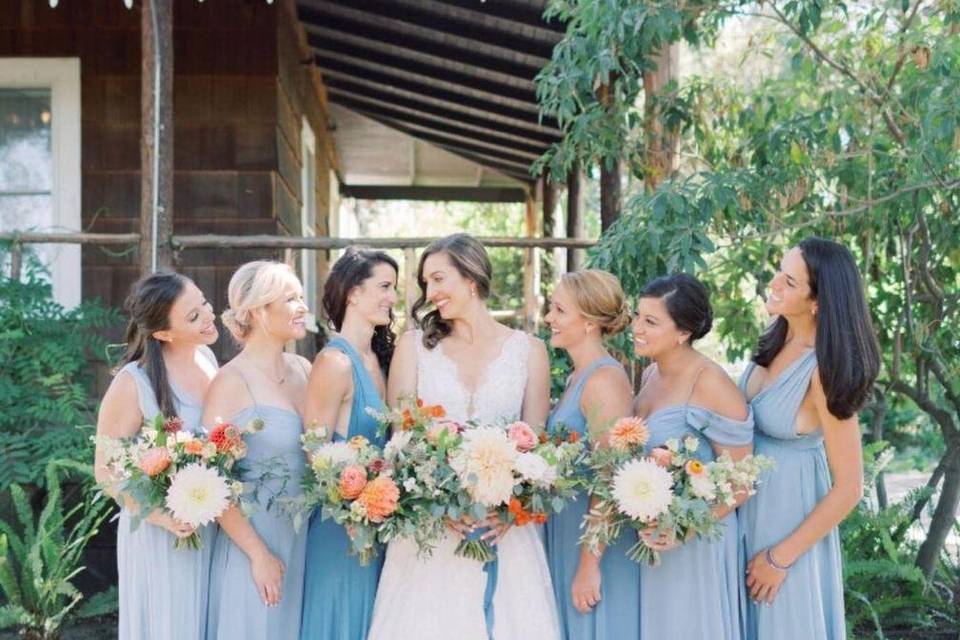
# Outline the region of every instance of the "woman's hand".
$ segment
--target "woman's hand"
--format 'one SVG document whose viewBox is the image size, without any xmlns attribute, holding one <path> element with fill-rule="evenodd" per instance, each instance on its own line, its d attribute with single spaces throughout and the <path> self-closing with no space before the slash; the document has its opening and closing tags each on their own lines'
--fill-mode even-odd
<svg viewBox="0 0 960 640">
<path fill-rule="evenodd" d="M 278 605 L 282 597 L 282 581 L 286 569 L 283 563 L 269 552 L 261 552 L 250 559 L 252 576 L 258 592 L 264 604 L 270 607 L 274 607 Z"/>
<path fill-rule="evenodd" d="M 181 522 L 159 508 L 150 514 L 145 520 L 150 524 L 166 530 L 178 538 L 182 539 L 188 537 L 194 533 L 197 528 L 192 525 Z"/>
<path fill-rule="evenodd" d="M 480 537 L 482 541 L 489 542 L 491 546 L 495 546 L 503 537 L 512 526 L 509 522 L 502 522 L 496 513 L 493 512 L 478 526 L 491 529 Z"/>
<path fill-rule="evenodd" d="M 750 596 L 753 601 L 758 604 L 762 603 L 771 604 L 776 596 L 788 572 L 786 569 L 778 568 L 771 565 L 766 556 L 767 550 L 763 550 L 756 554 L 747 565 L 747 573 L 746 584 L 750 591 Z"/>
<path fill-rule="evenodd" d="M 658 552 L 664 552 L 679 547 L 682 543 L 678 541 L 673 531 L 662 532 L 658 531 L 658 523 L 655 521 L 649 524 L 646 529 L 638 531 L 639 536 L 648 547 Z"/>
<path fill-rule="evenodd" d="M 582 557 L 574 577 L 571 588 L 572 601 L 576 609 L 583 614 L 589 614 L 601 598 L 601 580 L 600 559 L 591 555 L 592 560 L 586 560 Z"/>
<path fill-rule="evenodd" d="M 454 520 L 449 517 L 445 518 L 445 523 L 448 529 L 458 538 L 463 539 L 473 531 L 475 527 L 475 522 L 467 516 L 465 516 L 459 520 Z"/>
</svg>

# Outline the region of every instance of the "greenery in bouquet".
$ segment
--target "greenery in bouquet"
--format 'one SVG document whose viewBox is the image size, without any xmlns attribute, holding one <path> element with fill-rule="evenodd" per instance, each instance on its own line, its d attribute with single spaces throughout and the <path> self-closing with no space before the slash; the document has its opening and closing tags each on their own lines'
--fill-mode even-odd
<svg viewBox="0 0 960 640">
<path fill-rule="evenodd" d="M 258 418 L 243 428 L 221 421 L 207 433 L 194 434 L 182 428 L 182 421 L 176 417 L 165 418 L 159 414 L 155 419 L 146 423 L 137 435 L 131 438 L 97 437 L 97 444 L 104 449 L 107 464 L 122 498 L 133 502 L 131 526 L 135 528 L 151 513 L 159 508 L 165 510 L 175 519 L 196 528 L 212 522 L 231 505 L 238 502 L 243 491 L 243 483 L 238 479 L 237 462 L 245 457 L 247 449 L 242 436 L 261 430 L 264 424 Z M 201 548 L 201 537 L 195 532 L 189 536 L 175 540 L 175 548 Z"/>
</svg>

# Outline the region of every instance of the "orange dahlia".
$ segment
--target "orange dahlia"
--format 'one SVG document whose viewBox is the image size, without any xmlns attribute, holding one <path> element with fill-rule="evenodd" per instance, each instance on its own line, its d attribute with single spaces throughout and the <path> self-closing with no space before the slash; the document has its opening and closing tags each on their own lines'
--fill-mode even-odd
<svg viewBox="0 0 960 640">
<path fill-rule="evenodd" d="M 389 516 L 396 510 L 399 497 L 399 489 L 391 478 L 381 475 L 366 484 L 357 499 L 364 507 L 369 520 L 376 523 L 381 522 Z"/>
</svg>

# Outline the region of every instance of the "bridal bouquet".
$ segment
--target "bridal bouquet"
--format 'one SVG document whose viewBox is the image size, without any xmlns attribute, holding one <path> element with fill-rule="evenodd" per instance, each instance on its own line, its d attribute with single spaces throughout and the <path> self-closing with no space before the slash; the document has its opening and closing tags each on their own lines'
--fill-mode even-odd
<svg viewBox="0 0 960 640">
<path fill-rule="evenodd" d="M 106 453 L 106 463 L 118 480 L 120 491 L 135 501 L 139 508 L 133 513 L 132 525 L 135 529 L 145 517 L 157 509 L 164 509 L 176 519 L 195 528 L 209 523 L 218 517 L 232 504 L 239 500 L 244 486 L 236 477 L 235 463 L 247 455 L 243 435 L 261 430 L 264 424 L 258 418 L 243 428 L 223 421 L 201 437 L 182 430 L 182 422 L 178 417 L 165 418 L 159 414 L 153 421 L 148 421 L 135 437 L 122 439 L 99 437 L 97 441 Z M 201 538 L 195 531 L 190 537 L 176 539 L 174 547 L 200 549 Z"/>
<path fill-rule="evenodd" d="M 380 530 L 398 509 L 399 490 L 380 449 L 363 436 L 356 436 L 348 441 L 330 442 L 325 439 L 325 429 L 309 430 L 302 438 L 303 446 L 310 462 L 310 472 L 304 475 L 302 495 L 298 497 L 294 516 L 294 526 L 298 529 L 302 526 L 304 516 L 315 508 L 321 508 L 321 519 L 332 518 L 336 523 L 346 528 L 351 540 L 351 552 L 357 555 L 361 564 L 365 565 L 377 555 Z"/>
<path fill-rule="evenodd" d="M 472 511 L 488 522 L 503 522 L 521 526 L 531 523 L 543 524 L 549 515 L 561 511 L 568 500 L 573 498 L 582 481 L 576 470 L 585 457 L 583 444 L 575 432 L 563 432 L 552 437 L 538 436 L 530 426 L 523 422 L 514 422 L 506 427 L 492 426 L 478 426 L 464 431 L 462 445 L 451 453 L 450 463 L 468 497 L 476 506 Z M 478 536 L 470 535 L 457 548 L 457 554 L 486 563 L 494 559 L 495 555 L 489 544 Z"/>
<path fill-rule="evenodd" d="M 606 445 L 593 454 L 590 465 L 594 473 L 590 493 L 599 500 L 587 516 L 581 542 L 595 552 L 616 540 L 625 526 L 641 531 L 654 526 L 659 534 L 672 535 L 682 541 L 693 535 L 714 537 L 720 534 L 720 523 L 713 512 L 717 507 L 735 505 L 737 492 L 747 491 L 752 495 L 760 474 L 772 466 L 772 461 L 765 456 L 752 455 L 735 462 L 725 452 L 712 462 L 699 461 L 694 455 L 700 443 L 697 437 L 687 436 L 683 440 L 673 439 L 643 455 L 642 447 L 648 437 L 646 430 L 639 418 L 627 418 L 617 422 Z M 627 553 L 632 560 L 653 565 L 659 562 L 659 553 L 647 545 L 642 538 Z M 633 433 L 628 439 L 621 436 L 626 433 Z"/>
</svg>

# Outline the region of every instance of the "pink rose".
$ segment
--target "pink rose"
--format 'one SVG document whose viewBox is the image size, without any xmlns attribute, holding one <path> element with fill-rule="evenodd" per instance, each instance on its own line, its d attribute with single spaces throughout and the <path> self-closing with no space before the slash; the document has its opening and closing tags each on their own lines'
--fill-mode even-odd
<svg viewBox="0 0 960 640">
<path fill-rule="evenodd" d="M 442 433 L 446 432 L 449 436 L 451 438 L 455 437 L 460 431 L 460 425 L 451 421 L 444 421 L 432 425 L 427 432 L 427 440 L 433 444 L 437 444 L 441 437 Z"/>
<path fill-rule="evenodd" d="M 148 450 L 141 455 L 139 465 L 142 471 L 151 477 L 157 476 L 169 467 L 171 460 L 170 453 L 166 448 L 156 447 Z"/>
<path fill-rule="evenodd" d="M 367 484 L 367 471 L 363 466 L 355 465 L 349 465 L 343 469 L 341 473 L 338 488 L 342 497 L 348 500 L 352 500 L 358 497 Z"/>
<path fill-rule="evenodd" d="M 508 429 L 508 436 L 515 444 L 518 450 L 522 452 L 530 451 L 536 447 L 538 443 L 538 438 L 536 434 L 530 426 L 522 421 L 518 421 L 510 425 Z"/>
<path fill-rule="evenodd" d="M 672 461 L 672 454 L 665 448 L 658 447 L 651 449 L 649 457 L 658 465 L 664 468 L 668 468 Z"/>
</svg>

